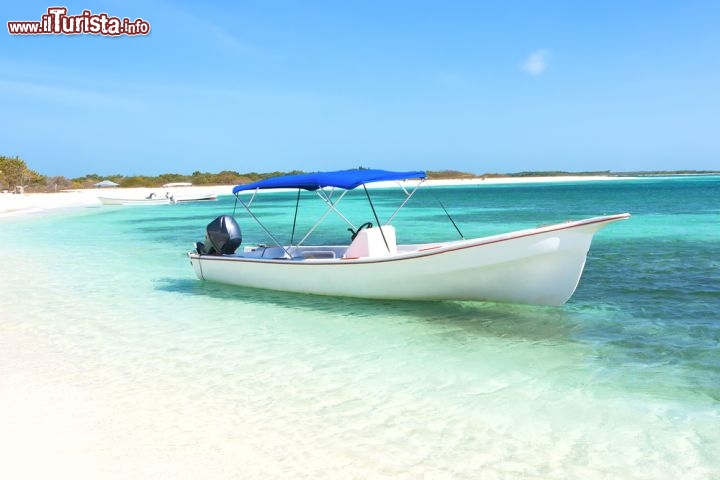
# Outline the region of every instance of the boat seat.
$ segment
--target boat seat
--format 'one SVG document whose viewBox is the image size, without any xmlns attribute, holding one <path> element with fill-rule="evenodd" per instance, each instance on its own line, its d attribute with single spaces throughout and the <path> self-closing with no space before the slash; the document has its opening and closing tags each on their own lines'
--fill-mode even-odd
<svg viewBox="0 0 720 480">
<path fill-rule="evenodd" d="M 381 227 L 367 228 L 360 231 L 350 245 L 342 258 L 383 257 L 397 254 L 396 236 L 394 227 L 390 225 L 386 225 Z"/>
</svg>

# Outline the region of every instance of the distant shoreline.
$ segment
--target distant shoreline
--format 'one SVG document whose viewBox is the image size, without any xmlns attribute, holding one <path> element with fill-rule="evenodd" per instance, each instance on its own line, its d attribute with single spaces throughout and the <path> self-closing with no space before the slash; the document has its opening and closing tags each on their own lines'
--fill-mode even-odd
<svg viewBox="0 0 720 480">
<path fill-rule="evenodd" d="M 0 193 L 0 217 L 35 214 L 52 210 L 82 207 L 101 207 L 97 196 L 143 198 L 152 193 L 164 196 L 166 192 L 177 192 L 199 194 L 212 192 L 218 195 L 232 195 L 232 190 L 235 185 L 200 185 L 172 188 L 156 187 L 158 188 L 140 187 L 125 188 L 121 187 L 66 190 L 53 193 L 30 193 L 22 194 Z M 454 179 L 435 179 L 427 180 L 423 183 L 428 186 L 514 185 L 525 184 L 639 180 L 651 178 L 672 177 L 705 176 L 720 175 L 708 173 L 698 174 L 684 173 L 682 174 L 667 174 L 628 176 L 606 175 L 569 175 L 547 176 L 518 176 Z M 397 186 L 399 182 L 379 182 L 368 185 L 368 188 L 388 188 Z M 411 186 L 417 183 L 413 180 L 401 181 L 401 185 Z M 107 206 L 106 208 L 133 208 Z"/>
<path fill-rule="evenodd" d="M 91 189 L 100 184 L 110 184 L 101 186 L 120 186 L 126 188 L 158 188 L 162 185 L 171 184 L 178 186 L 185 184 L 200 186 L 245 184 L 277 176 L 308 173 L 302 170 L 267 172 L 249 172 L 223 171 L 218 173 L 202 172 L 195 172 L 191 175 L 168 173 L 153 175 L 135 175 L 127 176 L 119 174 L 105 175 L 92 174 L 70 179 L 61 176 L 55 177 L 47 177 L 28 170 L 20 159 L 9 159 L 20 163 L 27 171 L 24 177 L 28 182 L 24 186 L 26 193 L 52 193 L 63 190 L 74 189 Z M 720 175 L 720 170 L 654 170 L 632 171 L 579 171 L 545 170 L 509 172 L 492 172 L 476 173 L 450 169 L 444 170 L 424 170 L 427 180 L 448 182 L 459 181 L 510 181 L 515 182 L 517 178 L 527 182 L 540 178 L 544 181 L 563 181 L 567 178 L 579 179 L 594 178 L 600 179 L 617 178 L 693 176 L 703 176 Z M 19 185 L 16 174 L 12 179 L 0 175 L 1 191 L 8 190 L 13 191 Z"/>
</svg>

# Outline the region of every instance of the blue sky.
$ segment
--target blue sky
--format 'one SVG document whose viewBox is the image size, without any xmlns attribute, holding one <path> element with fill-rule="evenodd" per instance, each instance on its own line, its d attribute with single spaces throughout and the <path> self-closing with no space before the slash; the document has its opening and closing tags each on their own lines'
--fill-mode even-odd
<svg viewBox="0 0 720 480">
<path fill-rule="evenodd" d="M 162 173 L 343 169 L 360 166 L 391 169 L 453 169 L 477 173 L 534 170 L 603 170 L 720 169 L 720 1 L 491 2 L 471 1 L 292 1 L 270 0 L 223 2 L 92 1 L 63 3 L 73 15 L 83 10 L 150 22 L 149 36 L 42 35 L 13 36 L 4 27 L 8 20 L 38 20 L 51 4 L 31 0 L 2 6 L 3 26 L 0 42 L 0 155 L 18 155 L 39 173 L 72 177 L 90 174 L 156 175 Z"/>
</svg>

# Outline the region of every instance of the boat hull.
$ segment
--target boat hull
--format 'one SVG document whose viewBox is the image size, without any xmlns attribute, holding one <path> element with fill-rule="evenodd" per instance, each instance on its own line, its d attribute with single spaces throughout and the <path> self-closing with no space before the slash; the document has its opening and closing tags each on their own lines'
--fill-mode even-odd
<svg viewBox="0 0 720 480">
<path fill-rule="evenodd" d="M 211 201 L 215 201 L 218 197 L 216 193 L 207 193 L 203 194 L 172 194 L 173 199 L 177 202 L 190 202 Z"/>
<path fill-rule="evenodd" d="M 188 254 L 198 277 L 205 280 L 241 286 L 311 294 L 380 299 L 423 300 L 470 300 L 545 305 L 562 305 L 572 296 L 580 279 L 594 234 L 609 223 L 628 218 L 628 213 L 542 227 L 488 237 L 419 246 L 398 246 L 399 254 L 378 258 L 329 259 L 302 260 L 249 258 L 236 255 L 221 256 Z"/>
<path fill-rule="evenodd" d="M 98 196 L 98 198 L 103 205 L 153 205 L 170 204 L 170 199 L 162 197 L 156 197 L 151 199 L 145 198 L 125 198 L 103 197 Z"/>
<path fill-rule="evenodd" d="M 183 202 L 191 202 L 212 201 L 217 200 L 217 193 L 187 194 L 180 194 L 168 193 L 161 196 L 154 196 L 151 198 L 130 198 L 108 197 L 98 196 L 98 198 L 103 205 L 149 205 L 172 204 Z"/>
</svg>

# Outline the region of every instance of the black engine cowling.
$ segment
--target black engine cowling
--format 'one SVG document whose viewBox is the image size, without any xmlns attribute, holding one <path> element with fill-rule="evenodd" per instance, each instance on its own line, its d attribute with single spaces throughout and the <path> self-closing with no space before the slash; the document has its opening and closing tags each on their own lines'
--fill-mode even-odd
<svg viewBox="0 0 720 480">
<path fill-rule="evenodd" d="M 234 253 L 242 241 L 242 236 L 240 227 L 233 216 L 223 215 L 218 217 L 206 226 L 206 238 L 203 247 L 207 248 L 207 252 L 198 252 L 201 253 L 214 254 L 218 255 Z"/>
</svg>

